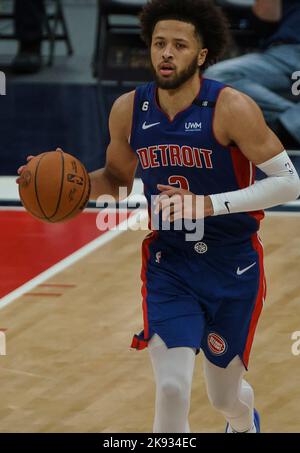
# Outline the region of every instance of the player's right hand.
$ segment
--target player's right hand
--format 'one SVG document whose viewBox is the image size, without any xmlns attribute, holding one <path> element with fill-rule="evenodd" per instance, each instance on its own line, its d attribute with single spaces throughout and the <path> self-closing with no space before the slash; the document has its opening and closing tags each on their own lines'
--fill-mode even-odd
<svg viewBox="0 0 300 453">
<path fill-rule="evenodd" d="M 19 167 L 17 171 L 18 175 L 21 176 L 22 173 L 26 167 L 26 165 L 21 165 L 23 166 Z M 26 158 L 27 162 L 29 162 L 35 157 L 33 156 L 29 156 Z M 20 177 L 19 177 L 18 177 L 16 181 L 16 182 L 18 185 L 20 181 Z"/>
<path fill-rule="evenodd" d="M 21 175 L 22 173 L 26 167 L 26 165 L 23 165 L 18 168 L 17 173 L 20 177 Z M 28 164 L 35 156 L 33 156 L 31 155 L 26 158 Z M 20 180 L 20 178 L 19 176 L 16 180 L 16 183 L 19 184 Z M 62 151 L 62 149 L 61 148 L 57 148 L 56 151 Z"/>
</svg>

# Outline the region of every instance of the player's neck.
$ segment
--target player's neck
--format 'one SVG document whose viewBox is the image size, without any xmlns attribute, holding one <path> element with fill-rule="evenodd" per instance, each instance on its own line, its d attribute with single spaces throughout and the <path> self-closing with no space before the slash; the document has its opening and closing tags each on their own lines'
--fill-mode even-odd
<svg viewBox="0 0 300 453">
<path fill-rule="evenodd" d="M 160 107 L 170 118 L 172 121 L 179 112 L 184 110 L 190 106 L 198 95 L 200 91 L 202 80 L 198 75 L 188 81 L 176 90 L 165 90 L 158 88 L 157 94 Z"/>
</svg>

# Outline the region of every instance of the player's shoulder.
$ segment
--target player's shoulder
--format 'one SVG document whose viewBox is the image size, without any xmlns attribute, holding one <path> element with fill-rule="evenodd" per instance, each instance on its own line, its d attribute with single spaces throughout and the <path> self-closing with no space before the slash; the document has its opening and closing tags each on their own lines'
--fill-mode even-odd
<svg viewBox="0 0 300 453">
<path fill-rule="evenodd" d="M 220 113 L 224 116 L 229 116 L 231 120 L 234 118 L 238 118 L 245 117 L 245 115 L 251 115 L 259 113 L 260 109 L 254 100 L 246 94 L 231 87 L 226 86 L 221 92 L 218 101 L 217 107 Z"/>
<path fill-rule="evenodd" d="M 153 89 L 155 88 L 155 84 L 153 82 L 149 82 L 138 86 L 136 89 L 126 93 L 117 98 L 113 106 L 113 110 L 121 111 L 125 113 L 133 112 L 135 100 L 145 100 L 151 98 L 153 94 Z"/>
<path fill-rule="evenodd" d="M 110 128 L 111 132 L 116 129 L 118 131 L 122 134 L 122 130 L 127 137 L 130 132 L 132 123 L 133 111 L 134 105 L 135 91 L 131 91 L 124 94 L 117 98 L 114 103 L 111 110 L 110 115 L 109 124 L 110 122 Z"/>
<path fill-rule="evenodd" d="M 216 109 L 215 131 L 221 138 L 220 143 L 237 142 L 243 137 L 244 141 L 247 136 L 249 141 L 261 134 L 266 134 L 266 125 L 263 114 L 260 108 L 252 98 L 241 92 L 230 87 L 225 87 L 220 94 Z"/>
<path fill-rule="evenodd" d="M 115 100 L 112 110 L 117 112 L 124 113 L 128 113 L 133 110 L 134 101 L 135 95 L 136 90 L 132 90 L 134 91 L 127 92 L 122 95 Z"/>
</svg>

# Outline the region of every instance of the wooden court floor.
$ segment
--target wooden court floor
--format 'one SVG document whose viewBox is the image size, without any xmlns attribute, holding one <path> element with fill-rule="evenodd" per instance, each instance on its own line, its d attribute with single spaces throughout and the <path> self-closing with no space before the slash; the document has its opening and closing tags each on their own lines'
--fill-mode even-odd
<svg viewBox="0 0 300 453">
<path fill-rule="evenodd" d="M 0 311 L 1 327 L 7 327 L 7 356 L 0 356 L 0 432 L 151 432 L 154 407 L 154 387 L 151 368 L 147 350 L 140 352 L 129 350 L 132 335 L 142 328 L 140 288 L 140 245 L 146 231 L 126 232 L 51 279 L 47 284 L 65 286 L 47 286 L 37 288 L 32 292 L 49 294 L 44 296 L 25 295 Z M 294 331 L 300 331 L 300 216 L 268 216 L 263 223 L 262 235 L 265 245 L 268 296 L 255 340 L 247 378 L 254 387 L 256 395 L 256 405 L 261 413 L 263 432 L 300 432 L 300 394 L 299 390 L 300 356 L 293 356 L 291 350 L 292 343 L 291 336 Z M 200 355 L 197 359 L 194 379 L 190 419 L 192 432 L 223 432 L 225 422 L 209 405 L 203 382 Z"/>
</svg>

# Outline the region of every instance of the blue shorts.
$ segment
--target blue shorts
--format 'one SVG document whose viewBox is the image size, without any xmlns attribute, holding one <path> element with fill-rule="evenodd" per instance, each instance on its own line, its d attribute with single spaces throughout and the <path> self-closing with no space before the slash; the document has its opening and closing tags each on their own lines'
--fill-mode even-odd
<svg viewBox="0 0 300 453">
<path fill-rule="evenodd" d="M 207 245 L 204 241 L 182 249 L 168 244 L 156 232 L 152 232 L 143 242 L 142 251 L 143 262 L 141 275 L 142 283 L 144 329 L 140 334 L 134 336 L 131 347 L 140 350 L 145 348 L 154 334 L 158 334 L 169 348 L 188 347 L 203 351 L 209 361 L 224 369 L 236 355 L 240 356 L 246 368 L 248 367 L 249 356 L 256 328 L 266 294 L 266 288 L 263 261 L 263 248 L 257 233 L 242 244 L 226 246 Z"/>
</svg>

